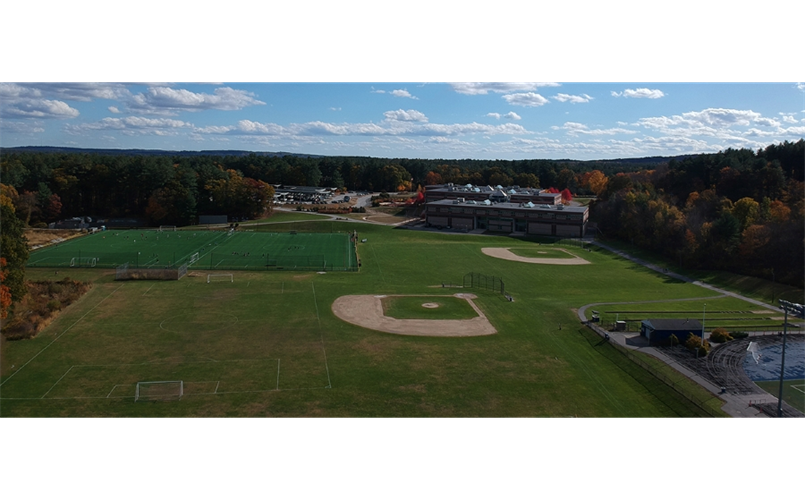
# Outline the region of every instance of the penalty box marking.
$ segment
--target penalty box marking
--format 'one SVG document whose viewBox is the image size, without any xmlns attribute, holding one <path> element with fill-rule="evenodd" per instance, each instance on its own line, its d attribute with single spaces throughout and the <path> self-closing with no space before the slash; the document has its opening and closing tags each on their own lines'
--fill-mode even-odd
<svg viewBox="0 0 805 500">
<path fill-rule="evenodd" d="M 219 392 L 220 380 L 206 381 L 184 381 L 185 385 L 192 384 L 209 384 L 216 383 L 213 392 L 193 393 L 185 394 L 186 396 L 201 395 L 233 394 L 259 392 L 276 392 L 281 390 L 279 386 L 280 370 L 280 358 L 253 358 L 251 359 L 186 362 L 179 363 L 163 362 L 148 362 L 136 364 L 110 364 L 88 365 L 72 365 L 40 398 L 0 398 L 1 399 L 106 399 L 127 398 L 135 396 L 111 396 L 119 387 L 130 386 L 135 387 L 137 382 L 115 384 L 105 396 L 47 397 L 73 369 L 88 368 L 105 368 L 138 367 L 153 365 L 189 365 L 223 363 L 258 362 L 277 361 L 276 384 L 275 388 L 258 390 L 232 391 Z M 283 390 L 313 389 L 317 387 L 300 387 L 283 389 Z"/>
</svg>

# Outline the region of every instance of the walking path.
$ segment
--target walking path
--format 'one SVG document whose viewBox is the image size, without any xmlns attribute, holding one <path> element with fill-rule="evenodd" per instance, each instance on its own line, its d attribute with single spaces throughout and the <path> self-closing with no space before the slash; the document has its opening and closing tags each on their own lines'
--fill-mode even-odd
<svg viewBox="0 0 805 500">
<path fill-rule="evenodd" d="M 771 395 L 765 394 L 761 398 L 758 394 L 750 395 L 743 395 L 722 393 L 721 389 L 699 375 L 658 350 L 648 345 L 647 341 L 638 335 L 631 333 L 608 332 L 594 324 L 588 324 L 585 311 L 591 307 L 615 303 L 596 303 L 583 306 L 578 310 L 578 316 L 581 321 L 591 327 L 602 336 L 607 333 L 611 342 L 615 342 L 627 349 L 638 350 L 643 353 L 648 354 L 664 362 L 679 372 L 700 385 L 724 402 L 721 409 L 732 417 L 749 418 L 769 418 L 765 414 L 750 405 L 761 400 L 767 403 L 777 403 L 777 398 Z M 693 280 L 687 277 L 637 258 L 592 239 L 585 239 L 588 243 L 601 247 L 618 255 L 662 274 L 717 292 L 719 295 L 713 297 L 633 302 L 623 302 L 617 304 L 626 304 L 660 302 L 670 302 L 719 298 L 730 296 L 767 308 L 783 311 L 763 302 L 698 281 Z"/>
</svg>

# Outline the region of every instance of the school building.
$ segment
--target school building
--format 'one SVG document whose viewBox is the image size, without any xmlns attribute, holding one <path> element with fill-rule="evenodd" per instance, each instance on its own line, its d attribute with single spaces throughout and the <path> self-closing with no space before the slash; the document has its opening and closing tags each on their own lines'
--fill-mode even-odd
<svg viewBox="0 0 805 500">
<path fill-rule="evenodd" d="M 589 215 L 589 207 L 572 207 L 559 204 L 536 204 L 532 202 L 510 202 L 508 197 L 500 197 L 499 195 L 480 201 L 459 197 L 455 199 L 443 199 L 426 203 L 425 215 L 428 226 L 439 228 L 449 228 L 468 231 L 475 230 L 483 230 L 491 232 L 514 233 L 562 237 L 584 237 Z"/>
</svg>

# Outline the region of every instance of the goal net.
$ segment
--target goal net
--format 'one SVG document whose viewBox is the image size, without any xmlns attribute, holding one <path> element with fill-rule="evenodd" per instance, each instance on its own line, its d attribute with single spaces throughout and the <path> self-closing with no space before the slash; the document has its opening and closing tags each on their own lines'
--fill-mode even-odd
<svg viewBox="0 0 805 500">
<path fill-rule="evenodd" d="M 223 282 L 221 281 L 230 282 L 234 282 L 234 274 L 208 274 L 207 283 L 216 282 Z"/>
<path fill-rule="evenodd" d="M 163 225 L 159 226 L 159 232 L 170 231 L 176 231 L 176 226 L 174 225 Z"/>
<path fill-rule="evenodd" d="M 200 256 L 201 255 L 197 252 L 191 256 L 189 263 L 192 264 L 199 260 Z"/>
<path fill-rule="evenodd" d="M 135 401 L 162 400 L 180 399 L 183 395 L 183 381 L 145 381 L 137 383 L 135 393 Z"/>
</svg>

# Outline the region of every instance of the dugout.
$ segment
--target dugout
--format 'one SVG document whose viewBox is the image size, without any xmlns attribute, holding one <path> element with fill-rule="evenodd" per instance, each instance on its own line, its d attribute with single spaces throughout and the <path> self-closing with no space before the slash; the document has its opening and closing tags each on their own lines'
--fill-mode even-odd
<svg viewBox="0 0 805 500">
<path fill-rule="evenodd" d="M 684 343 L 690 333 L 697 336 L 702 336 L 702 324 L 698 320 L 690 319 L 645 319 L 641 323 L 640 335 L 648 340 L 650 344 L 666 344 L 669 340 L 671 335 L 675 335 L 680 342 Z"/>
</svg>

